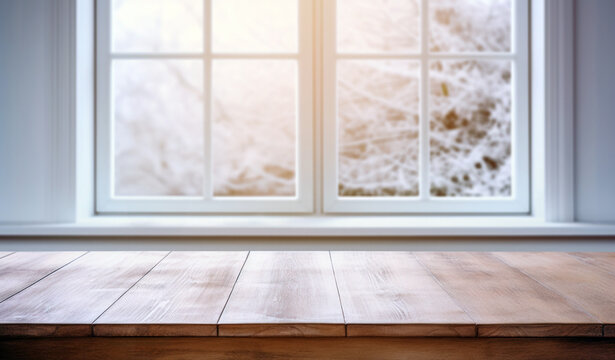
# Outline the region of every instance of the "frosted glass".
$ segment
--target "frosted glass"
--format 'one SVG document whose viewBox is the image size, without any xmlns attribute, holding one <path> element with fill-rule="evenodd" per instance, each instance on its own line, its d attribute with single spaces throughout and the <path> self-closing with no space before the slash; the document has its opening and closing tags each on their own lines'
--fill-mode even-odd
<svg viewBox="0 0 615 360">
<path fill-rule="evenodd" d="M 115 60 L 113 64 L 112 73 L 114 152 L 114 194 L 121 196 L 164 196 L 201 195 L 203 186 L 204 150 L 202 64 L 201 60 Z"/>
<path fill-rule="evenodd" d="M 153 53 L 176 52 L 201 52 L 203 48 L 203 0 L 112 0 L 112 49 L 117 52 L 149 52 Z"/>
<path fill-rule="evenodd" d="M 338 0 L 337 11 L 337 47 L 339 52 L 346 53 L 399 53 L 418 52 L 420 45 L 420 6 L 418 0 Z"/>
<path fill-rule="evenodd" d="M 431 195 L 439 197 L 461 196 L 470 197 L 505 197 L 511 195 L 511 63 L 507 61 L 439 61 L 431 64 L 430 75 L 430 159 Z"/>
<path fill-rule="evenodd" d="M 262 53 L 287 53 L 298 52 L 298 0 L 212 0 L 213 32 L 213 51 L 217 53 L 247 53 L 251 52 Z"/>
<path fill-rule="evenodd" d="M 296 185 L 296 134 L 297 112 L 297 62 L 292 60 L 215 60 L 213 66 L 213 178 L 215 196 L 294 196 Z"/>
<path fill-rule="evenodd" d="M 511 0 L 429 0 L 429 6 L 430 50 L 434 52 L 507 52 L 511 50 Z"/>
<path fill-rule="evenodd" d="M 344 60 L 338 62 L 338 78 L 339 176 L 338 195 L 343 196 L 418 196 L 418 150 L 419 88 L 419 63 L 415 61 L 397 60 Z"/>
</svg>

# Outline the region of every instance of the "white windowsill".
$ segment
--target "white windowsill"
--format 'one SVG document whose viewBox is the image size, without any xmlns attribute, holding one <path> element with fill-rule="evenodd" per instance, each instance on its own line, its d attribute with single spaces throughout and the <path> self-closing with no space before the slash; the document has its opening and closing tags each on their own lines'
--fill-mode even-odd
<svg viewBox="0 0 615 360">
<path fill-rule="evenodd" d="M 383 236 L 387 237 L 400 236 L 584 236 L 615 236 L 615 224 L 563 223 L 550 223 L 533 217 L 525 216 L 490 217 L 486 216 L 413 217 L 395 216 L 331 216 L 327 217 L 307 216 L 211 216 L 207 217 L 187 216 L 97 216 L 75 223 L 37 224 L 0 224 L 0 236 L 161 236 L 174 237 L 199 236 L 323 236 L 346 237 Z"/>
</svg>

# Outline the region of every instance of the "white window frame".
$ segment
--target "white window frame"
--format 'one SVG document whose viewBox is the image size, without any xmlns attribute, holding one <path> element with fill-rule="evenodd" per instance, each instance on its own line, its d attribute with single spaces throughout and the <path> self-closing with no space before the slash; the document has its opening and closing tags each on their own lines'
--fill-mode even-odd
<svg viewBox="0 0 615 360">
<path fill-rule="evenodd" d="M 211 25 L 206 26 L 204 53 L 196 56 L 205 59 L 207 78 L 212 58 L 283 58 L 296 57 L 299 62 L 299 118 L 297 130 L 297 194 L 296 198 L 278 197 L 113 197 L 111 188 L 113 175 L 110 76 L 111 61 L 109 1 L 96 1 L 97 30 L 96 53 L 97 90 L 96 153 L 96 212 L 103 214 L 124 213 L 163 214 L 200 213 L 205 214 L 226 213 L 247 214 L 262 213 L 285 214 L 290 213 L 317 214 L 369 213 L 432 214 L 497 214 L 530 215 L 530 193 L 529 40 L 529 0 L 514 0 L 512 28 L 513 32 L 512 52 L 503 54 L 454 54 L 430 55 L 426 54 L 427 22 L 422 23 L 422 48 L 420 53 L 410 55 L 404 54 L 359 56 L 363 58 L 407 58 L 419 60 L 424 64 L 431 59 L 510 59 L 513 63 L 513 126 L 511 130 L 513 152 L 512 197 L 505 198 L 429 198 L 428 177 L 429 148 L 428 138 L 427 103 L 421 100 L 420 132 L 420 194 L 418 198 L 402 197 L 337 197 L 337 130 L 335 90 L 335 47 L 335 0 L 299 0 L 299 54 L 212 54 L 210 50 Z M 185 55 L 195 59 L 195 54 L 125 54 L 121 57 L 180 58 Z M 421 72 L 421 99 L 426 99 L 427 68 L 423 66 Z M 211 172 L 205 163 L 205 194 L 211 194 Z M 211 24 L 210 17 L 211 0 L 204 0 L 206 24 Z M 427 0 L 422 0 L 422 19 L 427 19 Z M 210 142 L 206 141 L 205 156 L 211 158 Z M 206 118 L 206 137 L 210 132 L 211 120 Z"/>
<path fill-rule="evenodd" d="M 204 8 L 204 36 L 203 53 L 113 53 L 111 46 L 111 0 L 98 0 L 96 4 L 97 27 L 96 54 L 97 90 L 96 153 L 96 211 L 102 213 L 307 213 L 313 211 L 313 74 L 313 37 L 312 32 L 313 4 L 311 0 L 298 0 L 298 18 L 299 48 L 297 53 L 213 53 L 211 49 L 211 0 L 203 0 Z M 122 59 L 202 59 L 204 64 L 205 134 L 204 195 L 191 197 L 113 197 L 113 133 L 111 83 L 112 59 Z M 211 131 L 211 71 L 212 61 L 218 59 L 297 59 L 298 115 L 296 126 L 296 197 L 213 197 L 211 163 L 212 153 L 210 137 Z"/>
<path fill-rule="evenodd" d="M 330 213 L 406 213 L 427 214 L 431 213 L 516 214 L 530 214 L 530 166 L 529 149 L 530 145 L 529 90 L 529 0 L 513 0 L 512 13 L 512 47 L 510 53 L 429 53 L 428 42 L 429 19 L 428 12 L 428 0 L 421 0 L 421 45 L 420 52 L 413 54 L 360 54 L 336 53 L 336 0 L 325 0 L 324 31 L 328 35 L 324 39 L 324 154 L 330 154 L 324 158 L 324 211 Z M 513 69 L 512 84 L 511 144 L 513 149 L 512 155 L 512 190 L 511 197 L 504 198 L 492 197 L 481 198 L 461 197 L 430 197 L 429 180 L 429 152 L 428 65 L 430 61 L 444 59 L 467 60 L 494 59 L 511 61 Z M 421 62 L 419 133 L 419 197 L 338 197 L 338 158 L 337 139 L 338 135 L 337 108 L 336 62 L 345 59 L 402 59 L 417 60 Z"/>
</svg>

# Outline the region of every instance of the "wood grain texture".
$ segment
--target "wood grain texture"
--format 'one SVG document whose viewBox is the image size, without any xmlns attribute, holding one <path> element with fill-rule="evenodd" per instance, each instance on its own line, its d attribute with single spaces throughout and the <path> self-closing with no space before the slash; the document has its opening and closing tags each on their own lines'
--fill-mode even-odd
<svg viewBox="0 0 615 360">
<path fill-rule="evenodd" d="M 0 302 L 1 302 L 65 265 L 71 261 L 84 254 L 84 252 L 20 252 L 4 258 L 0 258 Z"/>
<path fill-rule="evenodd" d="M 0 304 L 0 336 L 52 336 L 60 333 L 59 327 L 66 325 L 89 325 L 126 291 L 133 285 L 167 254 L 166 252 L 94 252 L 85 255 Z M 26 331 L 19 333 L 24 324 L 34 324 L 37 331 Z M 91 327 L 87 326 L 87 332 L 71 334 L 73 336 L 91 336 Z"/>
<path fill-rule="evenodd" d="M 475 336 L 475 323 L 452 299 L 414 257 L 410 252 L 331 252 L 332 259 L 349 336 Z"/>
<path fill-rule="evenodd" d="M 487 253 L 415 253 L 416 257 L 428 268 L 448 292 L 478 324 L 478 336 L 593 336 L 603 329 L 597 320 L 578 308 L 567 299 L 546 288 L 537 282 Z M 591 326 L 573 327 L 569 325 L 589 325 Z"/>
<path fill-rule="evenodd" d="M 91 325 L 87 324 L 42 324 L 22 323 L 0 324 L 0 337 L 78 337 L 89 336 L 91 333 Z"/>
<path fill-rule="evenodd" d="M 94 334 L 101 336 L 217 336 L 217 323 L 246 257 L 248 252 L 173 252 L 160 263 L 102 315 L 94 325 Z"/>
<path fill-rule="evenodd" d="M 345 326 L 332 268 L 328 252 L 251 252 L 241 273 L 219 322 L 219 336 L 345 336 Z"/>
<path fill-rule="evenodd" d="M 615 325 L 606 325 L 604 326 L 603 335 L 604 337 L 615 338 Z"/>
<path fill-rule="evenodd" d="M 602 326 L 599 324 L 522 324 L 518 325 L 512 324 L 495 324 L 491 325 L 478 325 L 477 330 L 477 334 L 482 337 L 570 337 L 602 337 Z"/>
<path fill-rule="evenodd" d="M 615 324 L 615 275 L 598 267 L 590 265 L 565 253 L 540 253 L 536 252 L 526 253 L 499 253 L 493 254 L 508 264 L 515 267 L 542 284 L 569 299 L 585 311 L 604 324 Z"/>
<path fill-rule="evenodd" d="M 516 338 L 167 338 L 124 338 L 85 337 L 81 338 L 64 338 L 0 340 L 0 352 L 5 360 L 20 359 L 69 360 L 74 359 L 103 360 L 128 360 L 137 359 L 160 360 L 200 359 L 207 360 L 245 359 L 342 360 L 368 360 L 379 359 L 402 360 L 430 360 L 435 359 L 458 360 L 492 360 L 496 359 L 517 360 L 593 360 L 612 359 L 615 352 L 615 339 L 560 338 L 552 339 Z"/>
<path fill-rule="evenodd" d="M 576 253 L 571 253 L 571 255 L 576 257 L 585 262 L 592 265 L 597 266 L 615 275 L 615 252 L 600 252 L 584 253 L 578 252 Z"/>
</svg>

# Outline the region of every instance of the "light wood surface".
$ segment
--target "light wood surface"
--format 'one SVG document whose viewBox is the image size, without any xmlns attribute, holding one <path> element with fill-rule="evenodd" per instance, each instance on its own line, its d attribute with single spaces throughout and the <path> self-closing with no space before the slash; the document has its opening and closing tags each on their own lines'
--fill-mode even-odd
<svg viewBox="0 0 615 360">
<path fill-rule="evenodd" d="M 79 325 L 90 324 L 164 257 L 167 252 L 93 252 L 85 255 L 0 304 L 0 336 L 65 336 L 59 328 L 68 324 Z M 76 331 L 71 333 L 72 336 L 91 336 L 91 329 L 88 325 L 86 332 L 81 332 L 85 327 L 73 327 Z M 36 324 L 36 331 L 22 332 L 24 324 Z"/>
<path fill-rule="evenodd" d="M 612 253 L 505 253 L 299 252 L 171 252 L 94 252 L 83 255 L 79 253 L 15 253 L 0 259 L 0 292 L 13 287 L 5 301 L 0 300 L 0 336 L 57 337 L 117 336 L 121 337 L 196 336 L 247 337 L 427 337 L 431 336 L 528 337 L 615 337 L 614 304 L 615 274 L 611 271 Z"/>
<path fill-rule="evenodd" d="M 20 252 L 0 259 L 0 302 L 33 284 L 39 280 L 84 254 L 84 252 Z"/>
<path fill-rule="evenodd" d="M 102 336 L 217 336 L 217 322 L 220 316 L 246 258 L 248 252 L 174 252 L 168 256 L 112 306 L 94 324 L 94 334 Z"/>
<path fill-rule="evenodd" d="M 262 360 L 266 359 L 319 360 L 372 360 L 376 359 L 403 360 L 431 360 L 435 359 L 460 360 L 612 360 L 615 352 L 615 339 L 558 338 L 554 339 L 515 338 L 330 338 L 120 338 L 93 337 L 89 338 L 72 338 L 0 340 L 0 351 L 6 360 L 21 359 L 68 360 L 74 359 L 101 360 L 119 360 L 184 360 L 188 359 L 211 360 L 245 359 Z"/>
<path fill-rule="evenodd" d="M 332 252 L 331 255 L 347 326 L 348 336 L 475 336 L 475 323 L 454 301 L 425 269 L 417 261 L 411 253 L 405 252 Z"/>
<path fill-rule="evenodd" d="M 601 336 L 602 328 L 596 319 L 577 307 L 566 298 L 548 289 L 519 271 L 505 264 L 500 260 L 487 253 L 416 253 L 415 255 L 432 273 L 451 296 L 457 300 L 464 309 L 478 324 L 478 336 Z"/>
<path fill-rule="evenodd" d="M 585 262 L 602 268 L 605 270 L 615 274 L 615 253 L 611 252 L 602 252 L 598 253 L 571 253 L 571 255 L 580 259 Z"/>
<path fill-rule="evenodd" d="M 565 253 L 497 253 L 496 256 L 508 264 L 517 268 L 540 283 L 571 300 L 599 321 L 606 324 L 615 324 L 615 275 L 596 266 L 589 266 L 576 258 Z"/>
<path fill-rule="evenodd" d="M 219 323 L 219 336 L 345 336 L 344 320 L 328 251 L 324 252 L 251 252 L 240 275 Z"/>
</svg>

